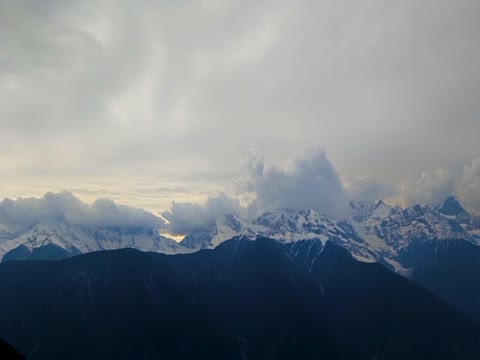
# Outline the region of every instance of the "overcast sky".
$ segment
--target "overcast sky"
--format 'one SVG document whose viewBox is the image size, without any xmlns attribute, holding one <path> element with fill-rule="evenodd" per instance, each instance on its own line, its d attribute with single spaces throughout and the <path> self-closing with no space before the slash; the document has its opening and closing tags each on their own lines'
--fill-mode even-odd
<svg viewBox="0 0 480 360">
<path fill-rule="evenodd" d="M 445 194 L 454 193 L 480 207 L 480 136 L 480 2 L 476 0 L 301 0 L 289 1 L 267 0 L 180 0 L 146 1 L 0 0 L 0 176 L 2 180 L 0 198 L 36 195 L 49 191 L 70 190 L 85 200 L 106 197 L 161 213 L 169 209 L 171 201 L 196 203 L 221 190 L 241 200 L 253 195 L 259 210 L 275 206 L 309 206 L 336 215 L 342 207 L 332 205 L 344 198 L 395 198 L 399 203 L 438 202 Z M 319 187 L 317 201 L 323 205 L 310 204 L 310 197 L 295 193 L 300 188 L 315 192 Z M 251 167 L 260 163 L 263 171 L 255 173 Z"/>
</svg>

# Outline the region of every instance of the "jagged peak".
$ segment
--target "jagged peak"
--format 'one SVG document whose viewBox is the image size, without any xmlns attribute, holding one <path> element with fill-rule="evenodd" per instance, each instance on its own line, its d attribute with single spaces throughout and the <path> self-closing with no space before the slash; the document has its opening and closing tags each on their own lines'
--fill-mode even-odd
<svg viewBox="0 0 480 360">
<path fill-rule="evenodd" d="M 253 220 L 253 223 L 261 225 L 266 223 L 266 222 L 271 224 L 286 221 L 298 222 L 307 223 L 314 222 L 312 223 L 325 222 L 333 222 L 338 221 L 326 215 L 320 213 L 315 210 L 311 209 L 300 209 L 281 208 L 274 210 L 270 210 L 264 213 Z"/>
<path fill-rule="evenodd" d="M 454 195 L 447 197 L 444 201 L 437 209 L 437 211 L 444 215 L 451 216 L 458 216 L 459 214 L 467 212 L 463 203 Z"/>
</svg>

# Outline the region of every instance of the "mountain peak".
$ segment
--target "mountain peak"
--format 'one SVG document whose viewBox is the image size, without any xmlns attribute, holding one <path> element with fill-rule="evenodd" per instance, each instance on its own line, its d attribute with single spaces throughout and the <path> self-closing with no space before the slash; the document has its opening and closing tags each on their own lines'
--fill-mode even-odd
<svg viewBox="0 0 480 360">
<path fill-rule="evenodd" d="M 369 218 L 370 218 L 377 205 L 374 201 L 360 201 L 356 200 L 354 201 L 350 201 L 349 203 L 352 213 L 352 219 L 355 221 L 359 222 L 363 222 Z"/>
<path fill-rule="evenodd" d="M 392 207 L 388 205 L 381 200 L 379 200 L 375 205 L 375 206 L 370 216 L 372 218 L 383 218 L 387 217 L 390 213 Z"/>
<path fill-rule="evenodd" d="M 455 196 L 449 196 L 449 197 L 445 199 L 443 203 L 441 204 L 437 210 L 439 212 L 444 215 L 451 216 L 457 216 L 462 213 L 466 212 L 465 208 L 459 199 Z"/>
</svg>

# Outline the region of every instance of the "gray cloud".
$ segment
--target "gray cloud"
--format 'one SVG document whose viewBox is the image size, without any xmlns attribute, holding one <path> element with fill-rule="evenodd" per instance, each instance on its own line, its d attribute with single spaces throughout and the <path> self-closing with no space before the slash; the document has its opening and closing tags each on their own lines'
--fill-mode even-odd
<svg viewBox="0 0 480 360">
<path fill-rule="evenodd" d="M 181 203 L 173 202 L 170 209 L 162 213 L 162 216 L 169 221 L 167 228 L 170 233 L 176 235 L 184 235 L 212 224 L 218 216 L 229 214 L 241 214 L 245 213 L 245 209 L 241 206 L 239 201 L 223 193 L 214 196 L 210 196 L 206 202 L 202 205 L 193 203 Z"/>
<path fill-rule="evenodd" d="M 480 158 L 477 158 L 472 161 L 459 168 L 458 167 L 451 169 L 439 168 L 427 171 L 423 171 L 417 179 L 402 179 L 397 186 L 397 191 L 394 197 L 402 204 L 408 206 L 420 203 L 426 203 L 434 206 L 440 204 L 447 196 L 456 195 L 464 202 L 471 205 L 478 210 L 480 207 Z"/>
<path fill-rule="evenodd" d="M 82 226 L 140 226 L 161 229 L 174 235 L 184 235 L 212 224 L 216 218 L 222 215 L 233 213 L 243 216 L 256 216 L 265 211 L 281 208 L 312 209 L 331 216 L 340 217 L 347 215 L 347 199 L 356 200 L 376 200 L 388 198 L 406 206 L 422 203 L 437 205 L 448 196 L 456 194 L 464 201 L 480 210 L 480 158 L 473 160 L 458 171 L 439 168 L 429 171 L 425 171 L 416 179 L 403 179 L 395 184 L 372 177 L 348 179 L 345 183 L 341 181 L 334 167 L 327 157 L 325 151 L 319 148 L 310 148 L 293 157 L 280 166 L 266 166 L 263 158 L 257 155 L 254 150 L 250 151 L 243 175 L 235 184 L 235 194 L 221 193 L 209 196 L 205 202 L 188 202 L 174 201 L 168 210 L 162 212 L 163 219 L 142 209 L 117 204 L 111 200 L 99 199 L 88 205 L 69 192 L 49 193 L 40 198 L 20 198 L 16 200 L 5 199 L 0 202 L 0 224 L 12 229 L 29 226 L 39 221 L 64 220 L 70 223 Z M 160 187 L 153 192 L 166 190 Z"/>
<path fill-rule="evenodd" d="M 417 180 L 404 180 L 401 185 L 401 190 L 400 194 L 405 205 L 412 205 L 420 203 L 425 203 L 433 205 L 439 205 L 447 197 L 453 195 L 457 192 L 458 179 L 463 175 L 460 173 L 454 173 L 446 169 L 439 168 L 432 171 L 424 171 Z"/>
<path fill-rule="evenodd" d="M 313 209 L 325 214 L 333 216 L 345 216 L 348 207 L 341 182 L 333 166 L 327 158 L 325 151 L 319 148 L 310 148 L 289 160 L 281 167 L 276 166 L 266 167 L 262 158 L 256 155 L 254 151 L 250 151 L 245 168 L 245 172 L 236 183 L 236 195 L 232 196 L 222 193 L 215 196 L 210 196 L 204 204 L 173 202 L 170 209 L 162 213 L 163 217 L 169 221 L 168 230 L 175 235 L 182 234 L 187 234 L 213 223 L 218 216 L 233 213 L 248 217 L 257 216 L 266 211 L 281 208 L 304 209 Z M 243 200 L 243 206 L 239 199 Z"/>
<path fill-rule="evenodd" d="M 471 164 L 467 164 L 464 168 L 462 179 L 459 183 L 457 192 L 460 198 L 466 202 L 472 205 L 478 210 L 480 210 L 480 158 L 476 158 L 478 159 L 473 160 Z"/>
<path fill-rule="evenodd" d="M 334 216 L 345 215 L 347 207 L 342 183 L 334 167 L 328 159 L 324 150 L 317 148 L 310 148 L 288 160 L 283 167 L 274 166 L 265 168 L 261 159 L 251 156 L 248 168 L 250 172 L 244 187 L 255 194 L 255 198 L 250 207 L 261 213 L 268 210 L 282 208 L 305 209 L 313 209 L 327 215 Z"/>
<path fill-rule="evenodd" d="M 263 157 L 257 155 L 255 148 L 250 149 L 243 173 L 235 184 L 235 195 L 220 194 L 215 196 L 210 196 L 205 203 L 173 202 L 170 209 L 161 215 L 169 221 L 168 231 L 176 235 L 187 234 L 213 223 L 217 217 L 225 214 L 234 213 L 249 217 L 257 216 L 266 211 L 280 208 L 313 209 L 321 213 L 335 217 L 343 217 L 348 215 L 347 200 L 389 200 L 404 206 L 411 206 L 425 203 L 434 206 L 438 205 L 449 196 L 456 195 L 462 200 L 480 210 L 480 157 L 459 170 L 438 168 L 430 171 L 423 171 L 418 178 L 405 178 L 395 183 L 370 176 L 362 178 L 351 178 L 342 182 L 333 165 L 328 159 L 324 150 L 320 148 L 310 148 L 292 157 L 281 166 L 266 166 Z"/>
<path fill-rule="evenodd" d="M 40 221 L 46 221 L 61 220 L 73 224 L 81 226 L 97 226 L 101 227 L 116 226 L 134 226 L 156 228 L 158 229 L 164 227 L 165 223 L 162 219 L 153 214 L 141 209 L 118 204 L 110 200 L 104 199 L 99 199 L 89 205 L 83 202 L 71 193 L 67 192 L 60 193 L 47 193 L 41 198 L 19 198 L 16 200 L 5 199 L 0 202 L 0 223 L 8 227 L 15 229 L 32 225 Z"/>
<path fill-rule="evenodd" d="M 71 174 L 138 174 L 170 178 L 181 174 L 194 182 L 203 173 L 211 184 L 232 174 L 237 167 L 245 147 L 253 141 L 271 162 L 279 162 L 297 149 L 310 145 L 323 144 L 339 172 L 346 177 L 363 177 L 367 174 L 397 182 L 404 177 L 411 178 L 425 169 L 440 167 L 448 168 L 478 156 L 480 72 L 480 45 L 478 41 L 480 4 L 477 0 L 412 0 L 387 2 L 376 0 L 275 1 L 271 0 L 221 1 L 213 0 L 191 1 L 51 1 L 0 1 L 0 166 L 1 172 L 41 176 Z"/>
<path fill-rule="evenodd" d="M 399 192 L 398 186 L 389 182 L 371 176 L 363 178 L 354 178 L 350 179 L 344 183 L 345 190 L 349 199 L 352 200 L 367 200 L 374 201 L 383 200 L 397 196 Z"/>
</svg>

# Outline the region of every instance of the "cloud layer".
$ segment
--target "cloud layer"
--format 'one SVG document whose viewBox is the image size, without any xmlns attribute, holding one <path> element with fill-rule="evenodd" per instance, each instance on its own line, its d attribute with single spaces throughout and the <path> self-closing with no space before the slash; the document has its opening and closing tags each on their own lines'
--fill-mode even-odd
<svg viewBox="0 0 480 360">
<path fill-rule="evenodd" d="M 480 210 L 480 158 L 474 160 L 457 171 L 440 168 L 422 172 L 417 179 L 404 179 L 398 183 L 393 183 L 373 177 L 349 179 L 343 182 L 322 148 L 308 148 L 288 160 L 282 165 L 265 165 L 264 159 L 251 150 L 243 174 L 235 184 L 235 191 L 229 195 L 223 192 L 209 196 L 205 203 L 174 201 L 168 210 L 162 212 L 162 218 L 142 209 L 118 204 L 111 200 L 99 199 L 90 204 L 86 204 L 69 192 L 47 193 L 41 198 L 19 198 L 15 200 L 5 199 L 0 202 L 0 224 L 12 229 L 16 229 L 29 226 L 41 221 L 61 220 L 75 225 L 88 227 L 135 226 L 160 229 L 173 235 L 184 235 L 212 224 L 220 216 L 227 214 L 237 214 L 248 217 L 255 217 L 266 211 L 282 208 L 305 209 L 312 209 L 329 216 L 339 218 L 348 216 L 348 200 L 373 200 L 388 199 L 404 206 L 410 206 L 420 203 L 439 205 L 447 196 L 456 195 L 463 201 Z"/>
<path fill-rule="evenodd" d="M 398 186 L 389 182 L 370 176 L 369 177 L 357 178 L 351 178 L 343 183 L 348 197 L 350 200 L 371 201 L 376 201 L 396 197 L 399 193 Z"/>
<path fill-rule="evenodd" d="M 464 168 L 462 177 L 459 183 L 457 192 L 460 197 L 474 206 L 478 210 L 480 210 L 480 158 L 476 158 L 471 164 L 467 164 Z"/>
<path fill-rule="evenodd" d="M 306 145 L 322 144 L 338 170 L 345 177 L 365 176 L 411 178 L 425 169 L 448 168 L 478 156 L 480 74 L 477 67 L 480 62 L 480 2 L 472 0 L 377 1 L 300 0 L 279 2 L 272 0 L 219 1 L 215 0 L 156 1 L 66 0 L 0 1 L 0 173 L 15 173 L 19 182 L 33 174 L 37 176 L 51 175 L 130 174 L 171 178 L 181 175 L 194 182 L 209 173 L 209 183 L 230 176 L 236 169 L 246 146 L 252 142 L 275 164 Z"/>
<path fill-rule="evenodd" d="M 396 183 L 391 182 L 374 177 L 354 178 L 342 181 L 326 155 L 325 151 L 320 148 L 309 148 L 286 161 L 282 166 L 266 166 L 263 158 L 250 150 L 244 173 L 236 183 L 236 192 L 234 197 L 222 193 L 215 196 L 210 196 L 205 204 L 173 202 L 171 209 L 161 214 L 169 221 L 168 228 L 173 234 L 186 234 L 212 224 L 219 215 L 234 213 L 252 217 L 257 216 L 266 211 L 282 208 L 305 209 L 313 209 L 323 214 L 338 218 L 349 216 L 348 200 L 388 200 L 403 206 L 411 206 L 418 204 L 438 205 L 449 196 L 456 195 L 463 201 L 480 210 L 480 157 L 457 171 L 440 168 L 429 171 L 423 171 L 418 178 L 405 178 Z M 237 199 L 244 199 L 242 203 Z"/>
<path fill-rule="evenodd" d="M 90 0 L 0 1 L 0 177 L 9 179 L 0 196 L 5 197 L 37 193 L 39 184 L 46 184 L 41 191 L 75 190 L 70 179 L 83 179 L 80 191 L 89 192 L 88 183 L 98 184 L 100 177 L 110 177 L 93 195 L 111 197 L 109 190 L 115 185 L 115 198 L 125 202 L 121 194 L 129 193 L 128 203 L 164 212 L 174 233 L 188 231 L 212 220 L 218 213 L 237 210 L 252 213 L 276 207 L 310 207 L 331 215 L 341 214 L 348 198 L 377 199 L 387 197 L 404 204 L 419 202 L 435 203 L 451 192 L 480 207 L 478 184 L 478 144 L 480 104 L 480 41 L 480 2 L 476 0 L 411 0 L 386 2 L 378 0 L 308 0 L 286 1 L 265 0 L 137 1 Z M 242 180 L 242 192 L 212 197 L 200 206 L 203 193 L 217 194 L 235 176 L 246 147 L 253 142 L 272 165 L 266 165 L 260 157 L 251 158 L 250 169 Z M 172 189 L 194 189 L 164 196 L 160 206 L 143 194 L 135 194 L 136 178 L 149 179 L 141 188 L 154 189 L 166 181 Z M 284 165 L 284 160 L 299 149 L 320 144 L 328 150 L 329 158 L 320 150 L 300 154 Z M 82 214 L 98 211 L 105 220 L 108 204 L 99 203 L 70 217 L 90 218 Z M 173 197 L 177 199 L 170 210 L 165 207 Z M 24 218 L 37 218 L 30 212 Z"/>
<path fill-rule="evenodd" d="M 71 224 L 88 227 L 133 226 L 154 228 L 158 229 L 164 227 L 165 222 L 160 218 L 151 213 L 141 209 L 117 204 L 111 200 L 103 199 L 97 200 L 90 205 L 83 202 L 71 193 L 67 192 L 60 193 L 47 193 L 41 198 L 20 198 L 16 200 L 5 199 L 0 202 L 0 224 L 12 229 L 16 229 L 33 225 L 41 221 L 53 221 L 58 220 L 65 221 Z"/>
<path fill-rule="evenodd" d="M 344 183 L 349 199 L 360 200 L 372 200 L 389 199 L 398 203 L 404 206 L 410 206 L 421 203 L 429 204 L 433 206 L 439 205 L 447 196 L 455 195 L 465 202 L 480 210 L 480 158 L 477 158 L 461 167 L 454 169 L 438 168 L 431 170 L 422 171 L 420 175 L 416 178 L 404 178 L 396 182 L 382 180 L 374 177 L 361 178 L 357 179 L 354 178 Z"/>
</svg>

